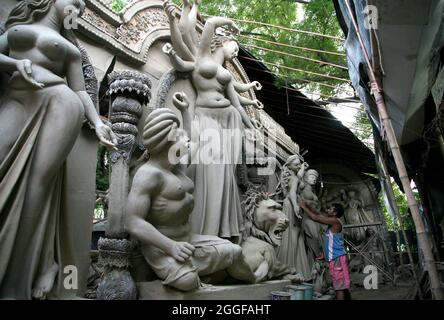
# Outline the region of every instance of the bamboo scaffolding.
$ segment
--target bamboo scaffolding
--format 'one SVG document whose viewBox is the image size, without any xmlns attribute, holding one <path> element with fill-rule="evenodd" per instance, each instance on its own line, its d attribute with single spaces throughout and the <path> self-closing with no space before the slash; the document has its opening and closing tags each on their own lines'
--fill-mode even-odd
<svg viewBox="0 0 444 320">
<path fill-rule="evenodd" d="M 439 277 L 432 250 L 426 234 L 423 221 L 419 211 L 419 207 L 410 185 L 410 181 L 407 172 L 394 131 L 391 120 L 387 111 L 380 81 L 375 74 L 368 54 L 354 16 L 349 0 L 344 0 L 352 23 L 365 58 L 372 86 L 372 94 L 374 95 L 380 117 L 387 139 L 387 141 L 392 153 L 404 191 L 406 195 L 416 230 L 418 241 L 423 252 L 425 263 L 425 267 L 428 273 L 430 280 L 430 285 L 432 297 L 437 300 L 444 300 L 444 296 L 441 286 Z"/>
</svg>

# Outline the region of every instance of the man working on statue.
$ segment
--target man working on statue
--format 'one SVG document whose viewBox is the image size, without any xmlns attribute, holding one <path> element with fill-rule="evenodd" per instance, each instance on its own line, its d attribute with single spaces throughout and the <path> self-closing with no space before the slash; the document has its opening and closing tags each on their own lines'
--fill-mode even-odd
<svg viewBox="0 0 444 320">
<path fill-rule="evenodd" d="M 344 213 L 344 209 L 342 205 L 337 203 L 332 204 L 327 210 L 327 216 L 322 215 L 314 209 L 301 200 L 299 204 L 301 208 L 305 211 L 310 218 L 315 221 L 322 224 L 329 225 L 324 235 L 324 253 L 326 261 L 329 263 L 329 270 L 332 280 L 334 289 L 336 293 L 336 300 L 350 300 L 350 281 L 347 254 L 344 244 L 344 237 L 342 231 L 342 223 L 340 220 Z"/>
</svg>

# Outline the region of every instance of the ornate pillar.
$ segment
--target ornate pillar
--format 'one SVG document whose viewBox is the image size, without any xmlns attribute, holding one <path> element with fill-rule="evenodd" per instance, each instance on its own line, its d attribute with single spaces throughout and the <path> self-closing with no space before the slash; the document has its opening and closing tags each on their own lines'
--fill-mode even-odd
<svg viewBox="0 0 444 320">
<path fill-rule="evenodd" d="M 151 85 L 150 80 L 143 74 L 133 71 L 114 71 L 109 76 L 109 92 L 112 103 L 110 113 L 110 119 L 112 127 L 118 138 L 118 147 L 111 154 L 111 169 L 107 223 L 105 238 L 100 238 L 98 243 L 99 251 L 99 258 L 104 268 L 104 272 L 97 290 L 97 299 L 104 300 L 132 300 L 137 299 L 137 290 L 134 282 L 129 272 L 129 257 L 133 248 L 133 243 L 127 239 L 127 234 L 123 228 L 124 210 L 129 189 L 129 164 L 133 152 L 138 146 L 137 140 L 138 130 L 137 125 L 143 112 L 142 105 L 149 103 Z"/>
</svg>

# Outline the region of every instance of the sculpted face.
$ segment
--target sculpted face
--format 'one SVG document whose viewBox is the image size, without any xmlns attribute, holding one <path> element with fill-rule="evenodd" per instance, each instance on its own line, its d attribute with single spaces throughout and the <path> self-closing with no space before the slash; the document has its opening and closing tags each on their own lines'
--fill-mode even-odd
<svg viewBox="0 0 444 320">
<path fill-rule="evenodd" d="M 180 130 L 176 141 L 175 143 L 179 148 L 188 150 L 189 149 L 190 141 L 186 133 L 182 130 Z"/>
<path fill-rule="evenodd" d="M 84 0 L 56 0 L 54 4 L 54 6 L 56 10 L 59 17 L 59 18 L 64 19 L 70 16 L 72 16 L 73 13 L 79 17 L 80 17 L 83 12 L 85 8 L 85 4 Z M 73 10 L 70 9 L 72 6 Z"/>
<path fill-rule="evenodd" d="M 225 60 L 231 61 L 233 59 L 237 57 L 239 51 L 239 47 L 237 43 L 234 41 L 228 41 L 223 44 L 223 46 L 224 56 Z"/>
<path fill-rule="evenodd" d="M 301 163 L 301 160 L 298 158 L 294 158 L 288 165 L 289 168 L 294 171 L 298 170 L 299 167 Z"/>
<path fill-rule="evenodd" d="M 187 135 L 183 130 L 179 130 L 175 127 L 170 134 L 169 138 L 170 144 L 168 147 L 169 153 L 169 157 L 173 157 L 169 161 L 173 160 L 172 163 L 177 163 L 176 160 L 182 161 L 182 160 L 186 161 L 189 153 L 190 141 Z"/>
<path fill-rule="evenodd" d="M 283 232 L 286 230 L 289 224 L 289 221 L 285 214 L 281 210 L 282 206 L 275 201 L 270 199 L 260 201 L 257 211 L 256 209 L 255 221 L 256 227 L 268 234 L 273 246 L 280 246 L 281 244 Z"/>
<path fill-rule="evenodd" d="M 306 179 L 306 182 L 311 185 L 315 185 L 317 182 L 317 176 L 313 174 L 309 174 Z"/>
</svg>

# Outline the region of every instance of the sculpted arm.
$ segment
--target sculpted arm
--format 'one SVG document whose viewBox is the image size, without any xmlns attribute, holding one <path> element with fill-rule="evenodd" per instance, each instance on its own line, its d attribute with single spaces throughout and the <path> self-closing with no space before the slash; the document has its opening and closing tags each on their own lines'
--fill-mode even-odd
<svg viewBox="0 0 444 320">
<path fill-rule="evenodd" d="M 145 171 L 140 171 L 144 169 L 139 169 L 134 178 L 132 186 L 127 200 L 124 223 L 126 229 L 128 233 L 140 241 L 143 245 L 151 245 L 159 248 L 182 263 L 191 256 L 194 250 L 193 246 L 187 243 L 183 243 L 177 242 L 167 237 L 158 231 L 153 225 L 146 221 L 146 218 L 149 214 L 152 196 L 157 192 L 163 182 L 160 174 L 149 173 Z"/>
<path fill-rule="evenodd" d="M 191 3 L 187 0 L 183 1 L 181 17 L 179 21 L 179 27 L 183 40 L 193 55 L 195 55 L 197 51 L 197 42 L 198 44 L 196 28 L 197 20 L 197 16 L 199 1 L 195 1 L 191 8 Z"/>
<path fill-rule="evenodd" d="M 192 117 L 191 112 L 189 108 L 189 100 L 184 92 L 176 92 L 173 96 L 173 105 L 181 112 L 183 123 L 182 121 L 183 128 L 188 136 L 189 146 L 189 151 L 187 154 L 187 164 L 190 164 L 196 153 L 198 151 L 196 143 L 191 140 L 192 135 L 192 131 L 191 127 Z M 182 166 L 181 168 L 184 173 L 186 167 Z"/>
<path fill-rule="evenodd" d="M 98 114 L 93 102 L 87 92 L 86 93 L 84 78 L 80 53 L 77 51 L 71 54 L 67 63 L 66 76 L 69 87 L 76 93 L 82 102 L 85 110 L 85 116 L 94 126 L 98 137 L 102 143 L 113 148 L 117 143 L 117 138 L 110 128 L 103 123 Z"/>
<path fill-rule="evenodd" d="M 165 54 L 167 54 L 174 69 L 180 72 L 190 72 L 194 70 L 195 66 L 196 65 L 192 62 L 188 61 L 184 61 L 176 52 L 171 45 L 172 44 L 166 43 L 162 49 Z"/>
<path fill-rule="evenodd" d="M 209 18 L 205 24 L 200 43 L 199 48 L 198 55 L 203 56 L 211 54 L 211 42 L 213 37 L 215 33 L 216 28 L 221 27 L 225 25 L 231 27 L 234 31 L 238 31 L 237 27 L 232 20 L 222 17 L 213 17 Z"/>
<path fill-rule="evenodd" d="M 178 54 L 182 59 L 189 61 L 194 61 L 194 55 L 187 46 L 183 39 L 178 25 L 174 13 L 175 8 L 174 4 L 170 1 L 166 1 L 164 4 L 165 10 L 169 19 L 171 38 L 172 43 Z"/>
<path fill-rule="evenodd" d="M 260 101 L 256 99 L 257 100 L 252 100 L 242 96 L 238 94 L 237 95 L 237 96 L 241 105 L 244 106 L 246 106 L 251 105 L 257 107 L 255 108 L 263 109 L 264 106 L 263 105 Z"/>
<path fill-rule="evenodd" d="M 237 92 L 242 93 L 247 91 L 251 89 L 260 90 L 262 89 L 262 85 L 257 81 L 254 81 L 250 83 L 242 83 L 234 81 L 233 84 Z"/>
<path fill-rule="evenodd" d="M 297 218 L 302 219 L 302 218 L 299 213 L 299 207 L 297 199 L 297 195 L 299 182 L 300 181 L 298 177 L 296 177 L 292 179 L 292 180 L 290 188 L 288 195 L 290 202 L 292 205 L 294 213 Z"/>
<path fill-rule="evenodd" d="M 27 59 L 19 60 L 12 58 L 8 56 L 9 52 L 9 46 L 7 36 L 8 32 L 6 32 L 0 36 L 0 72 L 11 72 L 18 71 L 25 81 L 26 81 L 33 86 L 37 88 L 43 88 L 44 84 L 38 82 L 33 78 L 32 64 L 31 60 Z"/>
<path fill-rule="evenodd" d="M 251 129 L 255 129 L 255 128 L 252 123 L 246 112 L 242 106 L 238 98 L 238 95 L 235 90 L 232 82 L 230 82 L 227 87 L 226 91 L 228 99 L 230 100 L 232 104 L 239 112 L 241 116 L 243 122 L 246 127 L 247 128 Z"/>
<path fill-rule="evenodd" d="M 9 48 L 7 37 L 7 32 L 4 33 L 4 34 L 0 36 L 0 71 L 3 72 L 12 72 L 17 70 L 17 64 L 19 60 L 12 58 L 8 56 Z"/>
<path fill-rule="evenodd" d="M 159 186 L 161 180 L 159 176 L 154 174 L 150 176 L 142 171 L 140 169 L 135 175 L 130 192 L 128 196 L 125 214 L 125 229 L 133 236 L 144 244 L 152 245 L 161 249 L 167 253 L 169 249 L 173 244 L 173 241 L 162 234 L 151 224 L 146 221 L 151 205 L 151 196 Z"/>
</svg>

